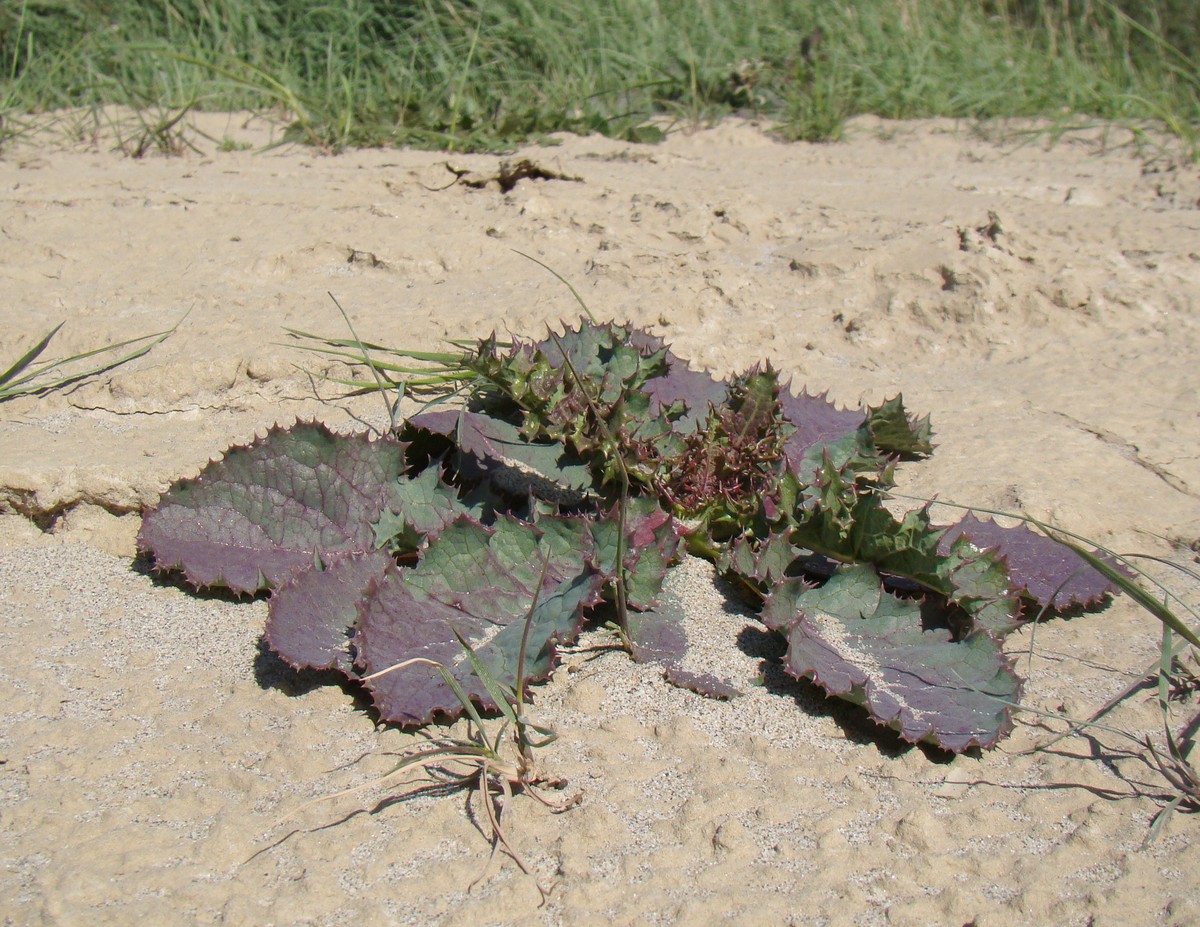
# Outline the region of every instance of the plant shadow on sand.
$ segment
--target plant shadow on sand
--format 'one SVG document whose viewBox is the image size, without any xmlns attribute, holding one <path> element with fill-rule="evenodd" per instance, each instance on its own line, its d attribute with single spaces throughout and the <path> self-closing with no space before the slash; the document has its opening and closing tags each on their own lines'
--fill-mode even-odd
<svg viewBox="0 0 1200 927">
<path fill-rule="evenodd" d="M 806 679 L 798 679 L 786 672 L 783 660 L 788 644 L 778 635 L 764 628 L 748 625 L 737 636 L 737 647 L 747 655 L 760 660 L 759 672 L 762 688 L 771 695 L 791 703 L 810 717 L 830 719 L 837 724 L 846 740 L 859 746 L 873 746 L 883 758 L 896 759 L 918 748 L 932 763 L 947 764 L 954 760 L 955 754 L 925 743 L 913 744 L 906 742 L 893 731 L 872 721 L 865 710 L 841 699 L 830 697 L 816 684 Z M 979 755 L 978 748 L 967 751 L 967 755 Z"/>
<path fill-rule="evenodd" d="M 302 696 L 322 687 L 335 685 L 352 698 L 355 708 L 368 712 L 372 709 L 370 699 L 361 687 L 335 670 L 295 669 L 271 650 L 264 634 L 257 641 L 253 669 L 255 681 L 263 689 L 275 689 L 291 697 Z M 149 579 L 156 587 L 173 589 L 185 592 L 192 598 L 235 605 L 242 605 L 270 600 L 271 591 L 263 590 L 253 594 L 240 594 L 220 586 L 196 587 L 189 583 L 184 574 L 175 570 L 166 571 L 156 568 L 149 556 L 143 553 L 133 560 L 132 571 Z"/>
<path fill-rule="evenodd" d="M 265 635 L 259 637 L 253 669 L 256 682 L 263 689 L 274 689 L 290 697 L 299 697 L 328 686 L 336 686 L 352 698 L 354 708 L 370 714 L 371 701 L 361 686 L 349 680 L 341 673 L 332 669 L 295 669 L 270 649 Z"/>
</svg>

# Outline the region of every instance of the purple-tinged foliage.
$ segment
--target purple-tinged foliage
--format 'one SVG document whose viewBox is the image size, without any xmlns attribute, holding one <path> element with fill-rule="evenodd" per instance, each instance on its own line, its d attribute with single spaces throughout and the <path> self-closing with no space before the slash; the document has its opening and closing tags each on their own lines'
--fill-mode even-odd
<svg viewBox="0 0 1200 927">
<path fill-rule="evenodd" d="M 295 572 L 312 567 L 315 555 L 341 551 L 366 551 L 375 547 L 372 525 L 393 502 L 404 466 L 404 445 L 391 439 L 373 440 L 364 435 L 338 435 L 318 423 L 299 423 L 289 429 L 272 428 L 266 436 L 246 446 L 230 448 L 222 460 L 209 464 L 197 478 L 176 482 L 144 520 L 138 539 L 139 549 L 152 551 L 157 570 L 182 569 L 189 582 L 198 587 L 222 585 L 240 594 L 276 587 Z"/>
<path fill-rule="evenodd" d="M 781 417 L 777 376 L 769 367 L 764 370 L 754 369 L 730 383 L 727 402 L 712 409 L 704 427 L 687 435 L 677 456 L 665 466 L 665 474 L 660 481 L 660 492 L 677 508 L 690 515 L 704 515 L 711 523 L 716 517 L 738 521 L 759 505 L 759 499 L 773 491 L 783 464 L 786 423 Z"/>
<path fill-rule="evenodd" d="M 659 663 L 663 668 L 664 677 L 674 685 L 689 689 L 707 697 L 717 699 L 730 699 L 743 694 L 727 681 L 711 673 L 686 668 L 685 663 L 689 648 L 685 609 L 675 597 L 664 595 L 664 601 L 655 609 L 629 615 L 630 655 L 636 663 Z"/>
<path fill-rule="evenodd" d="M 482 349 L 473 360 L 479 379 L 492 385 L 501 400 L 520 409 L 522 437 L 534 443 L 557 442 L 574 456 L 590 464 L 602 486 L 651 485 L 662 458 L 673 454 L 681 438 L 672 425 L 685 414 L 684 402 L 676 402 L 669 410 L 655 404 L 646 388 L 651 381 L 668 376 L 667 350 L 657 339 L 633 338 L 630 329 L 616 325 L 600 326 L 584 323 L 577 329 L 567 328 L 562 335 L 554 333 L 537 345 L 516 344 L 505 357 Z"/>
<path fill-rule="evenodd" d="M 1023 525 L 1004 527 L 970 513 L 946 530 L 939 545 L 939 552 L 948 553 L 952 543 L 962 536 L 977 549 L 992 551 L 1005 562 L 1013 591 L 1026 595 L 1040 606 L 1047 606 L 1059 611 L 1075 606 L 1092 607 L 1119 590 L 1069 548 Z"/>
<path fill-rule="evenodd" d="M 922 457 L 932 452 L 929 418 L 913 419 L 907 415 L 900 395 L 867 410 L 840 409 L 826 399 L 826 394 L 810 395 L 804 391 L 796 395 L 785 389 L 780 396 L 785 421 L 796 429 L 785 442 L 785 453 L 789 467 L 804 482 L 814 481 L 826 455 L 841 468 L 849 467 L 860 472 L 881 471 L 896 457 Z"/>
<path fill-rule="evenodd" d="M 932 525 L 926 508 L 895 515 L 883 502 L 896 462 L 932 452 L 930 421 L 909 416 L 899 396 L 867 409 L 839 409 L 822 394 L 792 393 L 767 366 L 723 382 L 689 367 L 658 338 L 633 328 L 586 323 L 503 353 L 491 337 L 463 362 L 474 388 L 466 409 L 426 412 L 405 422 L 400 439 L 341 436 L 310 422 L 277 429 L 173 486 L 145 517 L 138 543 L 160 569 L 180 569 L 195 586 L 224 585 L 237 593 L 272 590 L 266 641 L 291 666 L 338 670 L 368 687 L 382 720 L 409 726 L 457 716 L 464 708 L 442 670 L 480 707 L 496 708 L 474 661 L 509 689 L 548 677 L 558 662 L 557 647 L 573 639 L 602 600 L 613 604 L 634 659 L 661 662 L 669 681 L 712 697 L 733 698 L 733 688 L 689 659 L 688 625 L 677 597 L 659 595 L 685 533 L 678 518 L 695 519 L 686 544 L 716 561 L 749 595 L 764 598 L 763 621 L 789 641 L 785 669 L 857 704 L 908 741 L 928 740 L 952 751 L 992 746 L 1008 732 L 1020 685 L 998 642 L 1022 621 L 1021 596 L 1058 608 L 1098 604 L 1115 587 L 1072 551 L 1023 527 L 1009 530 L 971 516 L 948 529 Z"/>
<path fill-rule="evenodd" d="M 296 573 L 277 588 L 271 597 L 266 628 L 266 641 L 288 664 L 298 669 L 336 669 L 351 677 L 355 676 L 354 655 L 349 645 L 360 605 L 374 582 L 381 580 L 393 560 L 384 550 L 374 550 L 335 555 L 320 569 L 313 568 Z"/>
<path fill-rule="evenodd" d="M 429 467 L 414 477 L 399 480 L 389 507 L 380 514 L 379 520 L 372 525 L 374 532 L 374 548 L 385 548 L 400 558 L 415 556 L 431 541 L 462 516 L 476 514 L 460 500 L 456 491 L 444 482 L 437 467 Z"/>
<path fill-rule="evenodd" d="M 441 410 L 421 413 L 408 419 L 402 431 L 402 436 L 414 442 L 420 442 L 422 432 L 438 436 L 457 451 L 457 471 L 468 480 L 487 480 L 496 490 L 519 496 L 530 494 L 548 501 L 572 504 L 581 502 L 594 481 L 586 464 L 568 453 L 560 443 L 532 442 L 521 435 L 519 428 L 504 420 L 485 413 L 465 410 Z"/>
<path fill-rule="evenodd" d="M 703 423 L 711 408 L 719 406 L 727 399 L 729 383 L 715 378 L 708 372 L 692 370 L 685 361 L 677 356 L 659 338 L 634 329 L 630 336 L 630 343 L 642 353 L 648 355 L 665 349 L 666 374 L 647 381 L 644 388 L 651 400 L 649 411 L 652 416 L 662 416 L 681 405 L 684 412 L 674 422 L 674 429 L 681 434 L 691 433 Z"/>
<path fill-rule="evenodd" d="M 659 506 L 656 500 L 643 498 L 629 500 L 625 512 L 624 533 L 627 539 L 625 546 L 624 579 L 629 608 L 648 609 L 655 607 L 669 566 L 676 561 L 680 541 L 685 532 L 681 523 Z M 617 526 L 620 522 L 619 509 L 614 509 L 607 520 L 598 524 L 593 530 L 602 569 L 610 576 L 617 576 L 615 540 Z"/>
<path fill-rule="evenodd" d="M 961 537 L 950 545 L 942 570 L 949 584 L 948 601 L 961 609 L 971 618 L 971 631 L 984 632 L 1001 638 L 1027 622 L 1019 591 L 1014 588 L 1004 561 L 994 551 L 980 550 Z"/>
</svg>

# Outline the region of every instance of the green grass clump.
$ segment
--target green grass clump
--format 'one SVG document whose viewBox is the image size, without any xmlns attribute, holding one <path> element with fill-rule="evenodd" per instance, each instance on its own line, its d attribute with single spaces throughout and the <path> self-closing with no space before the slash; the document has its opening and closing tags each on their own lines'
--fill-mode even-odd
<svg viewBox="0 0 1200 927">
<path fill-rule="evenodd" d="M 975 118 L 1075 114 L 1128 122 L 1155 120 L 1188 141 L 1195 153 L 1200 113 L 1199 31 L 1186 0 L 1132 0 L 1071 4 L 1039 0 L 867 0 L 845 5 L 803 0 L 744 0 L 740 3 L 615 0 L 563 4 L 548 0 L 351 0 L 345 4 L 313 5 L 292 0 L 119 0 L 57 4 L 24 1 L 0 6 L 0 137 L 22 131 L 24 114 L 118 103 L 175 114 L 187 109 L 276 109 L 290 121 L 293 138 L 326 147 L 391 144 L 465 150 L 501 149 L 554 131 L 596 132 L 637 140 L 657 138 L 663 119 L 698 125 L 734 111 L 758 113 L 773 120 L 784 138 L 835 139 L 849 116 L 866 112 L 892 118 L 943 116 Z"/>
</svg>

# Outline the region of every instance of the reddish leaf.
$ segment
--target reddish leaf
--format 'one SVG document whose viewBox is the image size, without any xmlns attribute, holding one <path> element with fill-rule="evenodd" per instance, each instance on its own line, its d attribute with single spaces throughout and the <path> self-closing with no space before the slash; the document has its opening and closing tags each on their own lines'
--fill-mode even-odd
<svg viewBox="0 0 1200 927">
<path fill-rule="evenodd" d="M 1099 604 L 1105 597 L 1118 591 L 1117 587 L 1067 547 L 1022 525 L 1006 528 L 970 513 L 957 523 L 947 528 L 939 543 L 939 553 L 946 555 L 958 537 L 963 536 L 979 550 L 993 550 L 1006 563 L 1013 591 L 1025 594 L 1040 605 L 1060 610 L 1076 605 L 1090 607 Z"/>
<path fill-rule="evenodd" d="M 265 638 L 271 648 L 295 668 L 336 669 L 353 676 L 353 657 L 349 647 L 351 632 L 358 618 L 358 604 L 367 594 L 372 582 L 379 582 L 393 559 L 386 552 L 372 551 L 337 556 L 321 570 L 313 569 L 298 572 L 283 583 L 271 597 Z"/>
<path fill-rule="evenodd" d="M 299 423 L 288 429 L 276 427 L 249 445 L 231 448 L 221 460 L 208 464 L 197 478 L 176 483 L 145 516 L 138 540 L 139 549 L 152 552 L 157 569 L 180 569 L 195 586 L 223 585 L 240 594 L 275 587 L 297 571 L 311 567 L 317 554 L 371 550 L 376 545 L 372 526 L 394 501 L 397 483 L 404 469 L 404 446 L 391 438 L 374 441 L 364 435 L 338 436 L 319 423 Z"/>
</svg>

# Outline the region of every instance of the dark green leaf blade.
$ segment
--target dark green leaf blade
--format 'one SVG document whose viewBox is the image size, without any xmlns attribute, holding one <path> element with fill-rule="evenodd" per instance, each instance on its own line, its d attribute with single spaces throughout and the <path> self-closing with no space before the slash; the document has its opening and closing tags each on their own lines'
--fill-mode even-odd
<svg viewBox="0 0 1200 927">
<path fill-rule="evenodd" d="M 675 560 L 683 530 L 681 523 L 659 506 L 658 501 L 648 497 L 634 497 L 624 502 L 624 560 L 626 589 L 629 607 L 636 609 L 648 609 L 654 606 L 670 564 Z M 589 520 L 597 567 L 611 582 L 617 575 L 617 554 L 621 520 L 619 503 L 603 518 Z"/>
<path fill-rule="evenodd" d="M 467 507 L 461 503 L 454 488 L 447 486 L 441 478 L 440 468 L 432 465 L 413 478 L 400 480 L 388 506 L 373 525 L 376 548 L 387 548 L 398 555 L 416 553 L 424 543 L 434 538 L 457 519 L 470 513 Z"/>
<path fill-rule="evenodd" d="M 882 452 L 909 457 L 922 457 L 931 454 L 933 450 L 931 424 L 928 416 L 919 419 L 911 418 L 905 410 L 902 396 L 898 395 L 874 407 L 869 407 L 867 414 L 867 424 L 876 447 Z"/>
<path fill-rule="evenodd" d="M 38 358 L 65 323 L 61 322 L 23 355 L 8 369 L 0 377 L 0 389 L 8 387 L 9 383 L 27 368 L 32 362 Z"/>
<path fill-rule="evenodd" d="M 531 491 L 539 498 L 575 504 L 581 501 L 594 482 L 590 469 L 558 443 L 532 442 L 523 437 L 516 426 L 487 414 L 462 410 L 441 410 L 421 413 L 408 419 L 402 433 L 403 437 L 415 437 L 422 431 L 441 436 L 452 442 L 460 453 L 467 456 L 471 465 L 466 477 L 487 479 L 499 489 L 514 495 L 524 495 Z"/>
<path fill-rule="evenodd" d="M 806 552 L 791 543 L 786 532 L 771 532 L 766 538 L 761 540 L 744 536 L 736 538 L 722 549 L 717 561 L 718 569 L 732 573 L 754 586 L 770 586 L 782 581 L 791 565 Z"/>
<path fill-rule="evenodd" d="M 43 361 L 29 369 L 65 323 L 60 323 L 40 341 L 0 376 L 0 402 L 24 395 L 39 395 L 74 384 L 86 378 L 106 372 L 144 355 L 173 334 L 180 323 L 171 329 L 110 344 L 61 359 Z M 78 362 L 105 355 L 109 357 L 90 366 L 79 367 Z M 113 357 L 119 349 L 139 345 L 124 355 Z"/>
</svg>

